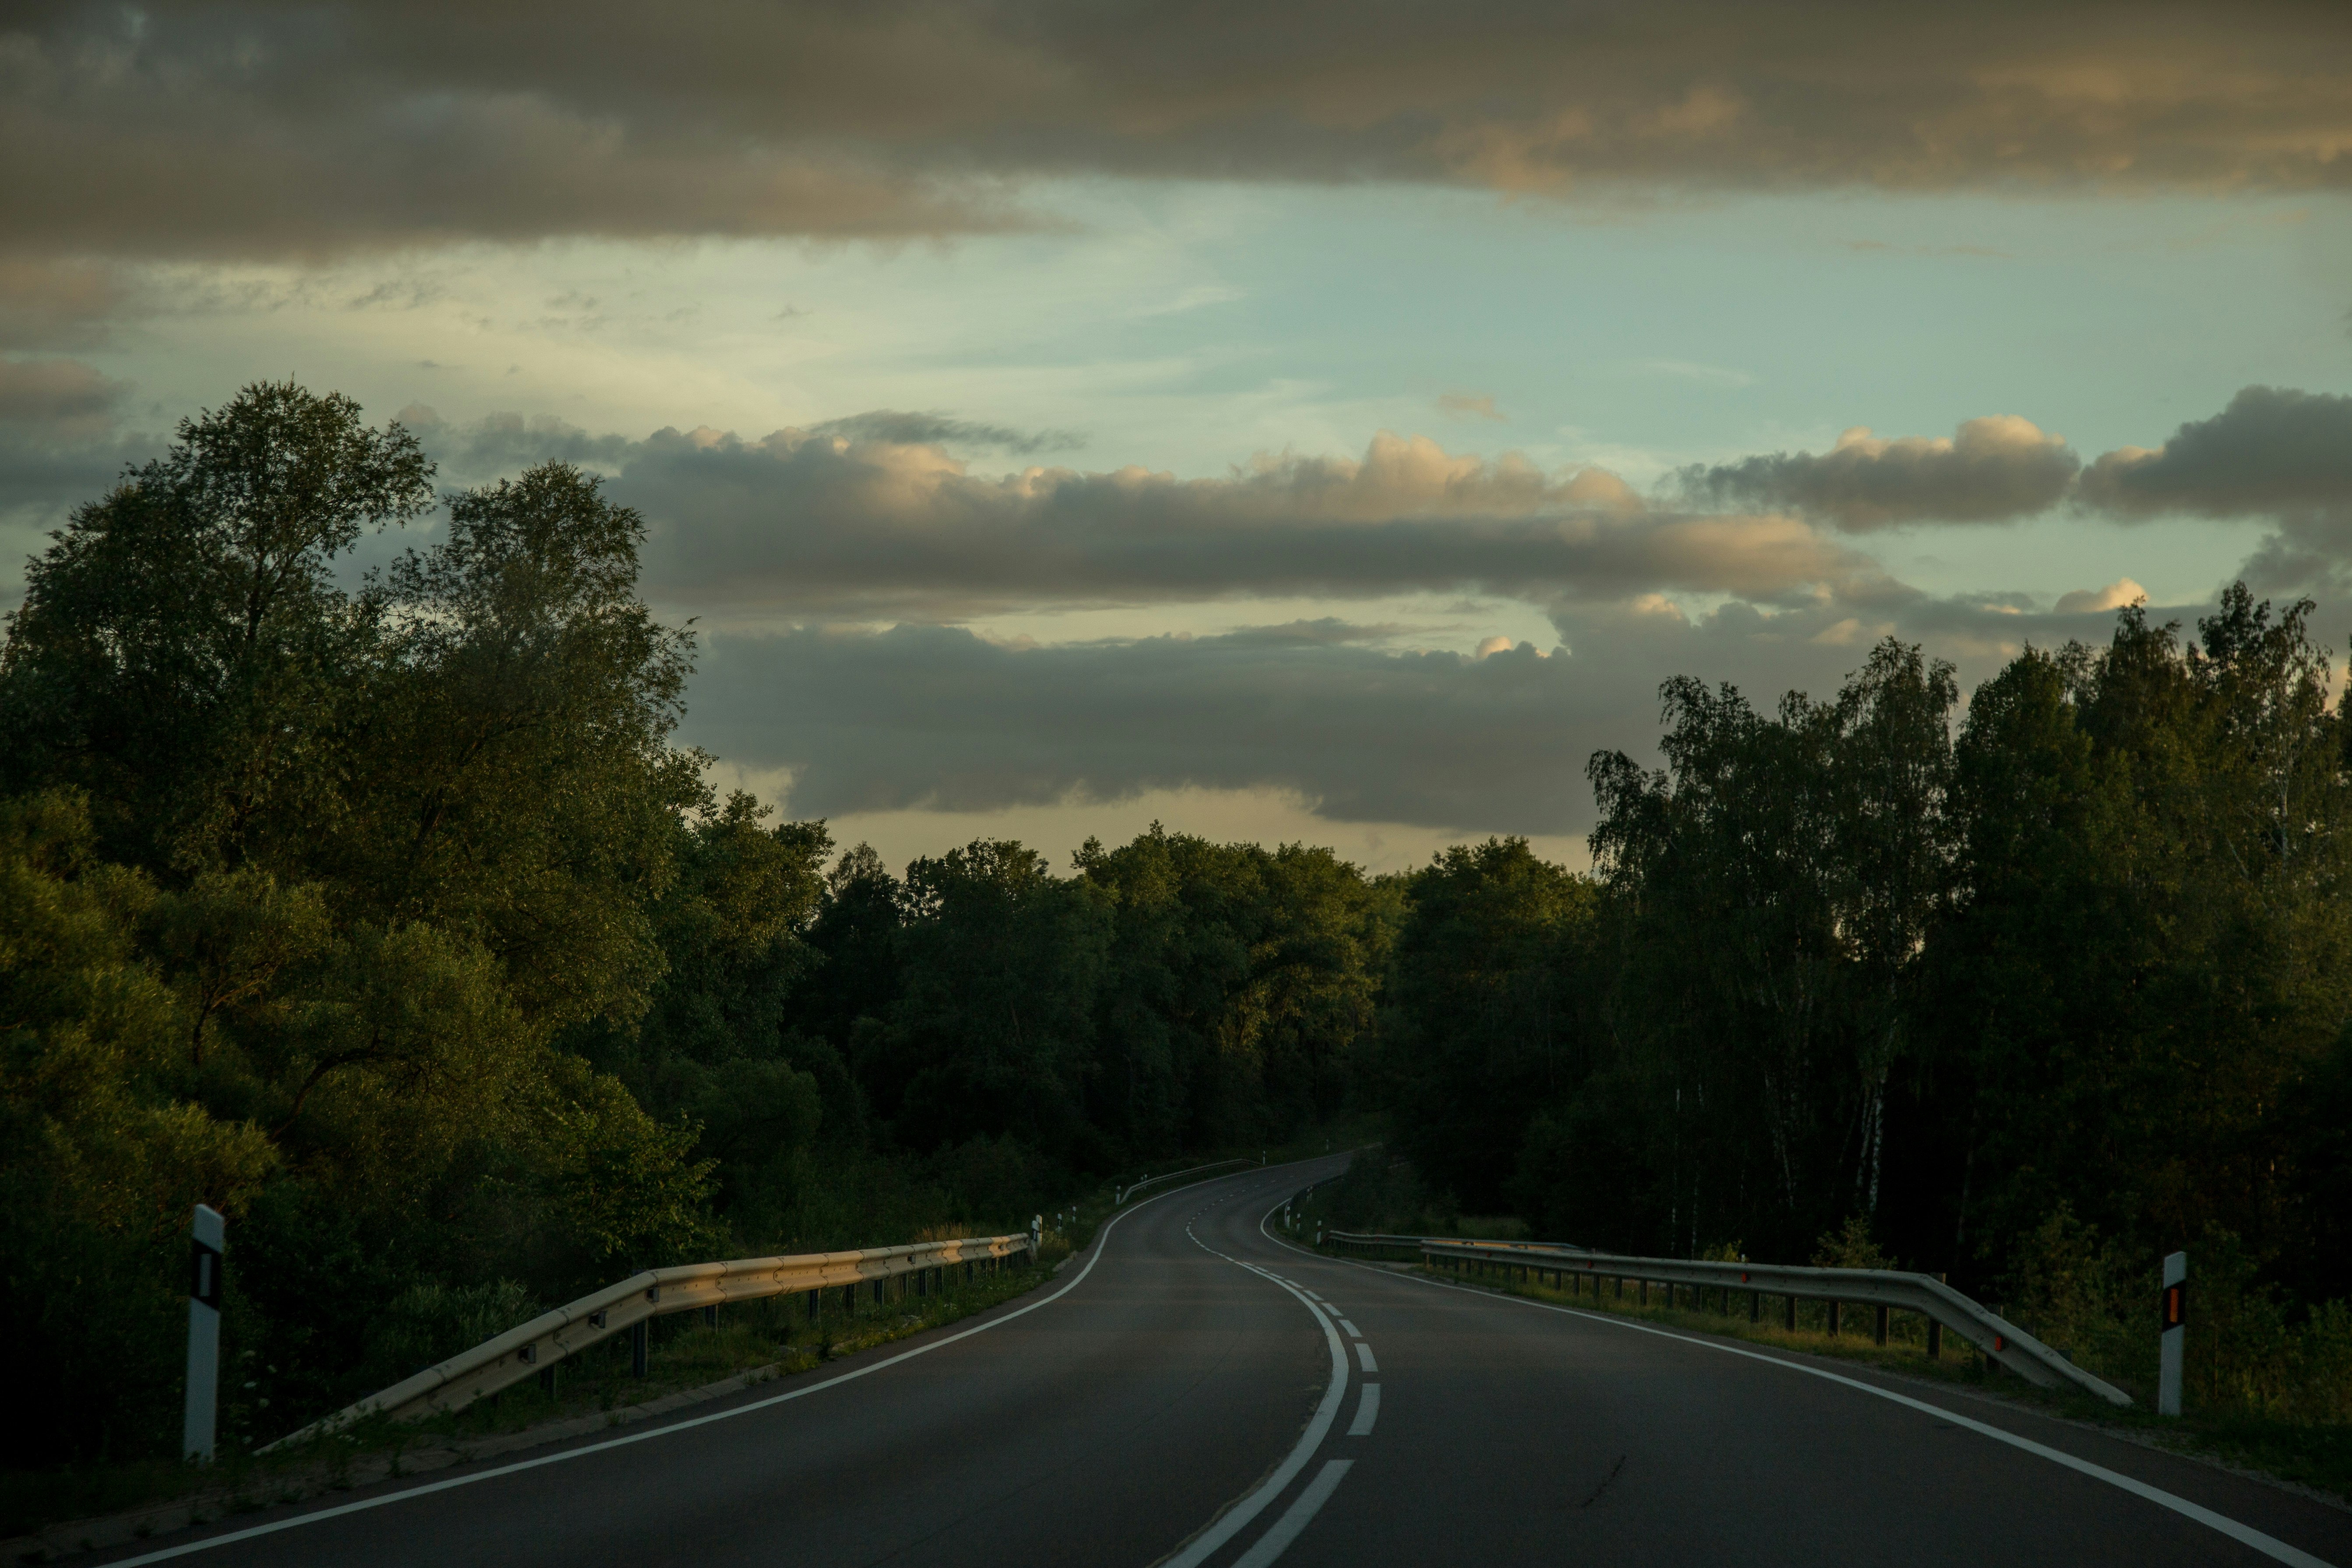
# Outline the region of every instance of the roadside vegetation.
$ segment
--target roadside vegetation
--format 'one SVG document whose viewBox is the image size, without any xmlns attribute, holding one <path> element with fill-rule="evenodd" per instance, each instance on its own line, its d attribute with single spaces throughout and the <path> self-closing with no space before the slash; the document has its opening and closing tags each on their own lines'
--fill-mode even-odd
<svg viewBox="0 0 2352 1568">
<path fill-rule="evenodd" d="M 2123 1411 L 2076 1389 L 2041 1390 L 2005 1372 L 1949 1334 L 1931 1360 L 1925 1318 L 1891 1311 L 1886 1345 L 1877 1344 L 1873 1313 L 1851 1308 L 1832 1333 L 1827 1302 L 1799 1301 L 1795 1330 L 1786 1328 L 1782 1300 L 1767 1294 L 1755 1319 L 1745 1291 L 1683 1291 L 1670 1307 L 1664 1289 L 1604 1279 L 1561 1290 L 1507 1259 L 1465 1275 L 1421 1265 L 1410 1247 L 1372 1253 L 1325 1244 L 1330 1256 L 1380 1260 L 1447 1279 L 1573 1308 L 1844 1360 L 1971 1389 L 2352 1499 L 2352 1343 L 2339 1302 L 2292 1316 L 2275 1289 L 2263 1286 L 2243 1251 L 2209 1258 L 2190 1343 L 2184 1419 L 2162 1420 L 2154 1414 L 2157 1344 L 2150 1310 L 2154 1272 L 2115 1245 L 2099 1246 L 2063 1213 L 2031 1237 L 1989 1304 L 2045 1342 L 2135 1396 L 2135 1407 Z M 1494 1240 L 1538 1240 L 1517 1217 L 1463 1215 L 1431 1194 L 1410 1163 L 1376 1146 L 1360 1152 L 1346 1174 L 1301 1196 L 1288 1210 L 1286 1238 L 1307 1246 L 1335 1229 L 1359 1235 L 1445 1236 Z M 1852 1216 L 1796 1260 L 1822 1268 L 1908 1268 L 1879 1247 L 1862 1216 Z M 1701 1251 L 1699 1257 L 1744 1261 L 1735 1244 Z"/>
<path fill-rule="evenodd" d="M 1142 1163 L 1293 1136 L 1340 1110 L 1357 1040 L 1369 1030 L 1400 895 L 1320 849 L 1216 844 L 1154 830 L 1122 847 L 1092 846 L 1061 874 L 1021 844 L 987 839 L 901 868 L 703 783 L 709 758 L 674 743 L 696 642 L 652 616 L 635 592 L 643 521 L 566 464 L 444 497 L 413 437 L 336 396 L 263 384 L 183 426 L 172 450 L 80 509 L 30 565 L 0 667 L 0 1316 L 22 1372 L 0 1459 L 10 1496 L 64 1496 L 89 1471 L 173 1463 L 179 1431 L 188 1213 L 201 1200 L 229 1216 L 222 1451 L 236 1456 L 596 1285 L 660 1263 L 904 1242 L 931 1226 L 1003 1234 Z M 349 562 L 373 531 L 439 515 L 421 543 L 362 575 Z"/>
<path fill-rule="evenodd" d="M 820 1371 L 836 1360 L 948 1325 L 1022 1296 L 1051 1279 L 1070 1250 L 1066 1241 L 1048 1237 L 1034 1267 L 1022 1262 L 965 1280 L 951 1276 L 937 1294 L 912 1296 L 903 1277 L 878 1303 L 862 1289 L 853 1305 L 838 1289 L 824 1291 L 817 1314 L 811 1316 L 805 1293 L 728 1305 L 710 1324 L 698 1311 L 651 1320 L 646 1373 L 636 1375 L 627 1336 L 617 1336 L 461 1411 L 414 1420 L 373 1417 L 330 1436 L 263 1454 L 233 1443 L 212 1468 L 195 1468 L 161 1459 L 85 1465 L 59 1471 L 11 1472 L 0 1477 L 0 1541 L 59 1522 L 133 1510 L 175 1499 L 190 1500 L 190 1523 L 223 1518 L 473 1456 L 508 1437 L 573 1432 L 581 1422 L 619 1424 L 628 1409 L 687 1393 L 715 1394 Z"/>
<path fill-rule="evenodd" d="M 2352 1392 L 2352 742 L 2305 604 L 2278 609 L 2235 587 L 2191 636 L 2126 609 L 2106 646 L 2021 650 L 1961 709 L 1952 670 L 1890 640 L 1836 694 L 1759 710 L 1730 687 L 1665 686 L 1662 771 L 1599 754 L 1591 873 L 1544 863 L 1518 838 L 1454 847 L 1414 873 L 1370 877 L 1321 847 L 1214 843 L 1154 828 L 1055 868 L 1018 842 L 985 839 L 902 867 L 705 783 L 712 758 L 676 744 L 696 643 L 637 597 L 642 520 L 568 464 L 445 496 L 410 434 L 291 384 L 249 386 L 78 512 L 32 563 L 0 659 L 0 1322 L 20 1368 L 0 1461 L 6 1498 L 105 1498 L 112 1478 L 176 1473 L 188 1212 L 203 1201 L 229 1215 L 223 1462 L 593 1287 L 660 1263 L 903 1242 L 937 1226 L 1003 1234 L 1047 1214 L 1055 1246 L 1085 1245 L 1135 1176 L 1229 1154 L 1280 1158 L 1386 1140 L 1312 1205 L 1347 1228 L 1552 1239 L 1653 1255 L 1871 1258 L 1947 1276 L 2126 1389 L 2149 1388 L 2158 1258 L 2189 1252 L 2191 1422 L 2294 1468 L 2343 1447 Z M 794 1362 L 811 1344 L 757 1316 L 661 1339 L 678 1377 Z M 374 531 L 436 518 L 417 546 L 362 574 L 350 563 Z"/>
</svg>

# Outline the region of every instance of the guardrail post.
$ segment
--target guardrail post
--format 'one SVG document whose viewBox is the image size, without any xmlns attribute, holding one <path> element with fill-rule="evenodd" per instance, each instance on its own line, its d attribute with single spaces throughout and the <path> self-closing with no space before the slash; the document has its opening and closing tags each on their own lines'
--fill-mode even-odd
<svg viewBox="0 0 2352 1568">
<path fill-rule="evenodd" d="M 2163 1259 L 2160 1329 L 2160 1359 L 2158 1411 L 2160 1416 L 2178 1417 L 2181 1413 L 2185 1327 L 2186 1253 L 2175 1252 Z"/>
<path fill-rule="evenodd" d="M 1931 1317 L 1927 1320 L 1926 1354 L 1930 1361 L 1939 1359 L 1941 1348 L 1942 1323 Z"/>
<path fill-rule="evenodd" d="M 1785 1297 L 1785 1331 L 1793 1333 L 1798 1328 L 1798 1299 L 1794 1294 Z"/>
<path fill-rule="evenodd" d="M 716 1304 L 704 1307 L 702 1310 L 703 1326 L 716 1329 L 719 1320 L 719 1310 Z"/>
<path fill-rule="evenodd" d="M 1760 1322 L 1760 1307 L 1762 1292 L 1751 1289 L 1748 1293 L 1750 1304 L 1750 1322 Z"/>
<path fill-rule="evenodd" d="M 640 1319 L 631 1326 L 631 1357 L 633 1376 L 642 1378 L 647 1375 L 650 1319 Z"/>
<path fill-rule="evenodd" d="M 191 1266 L 183 1449 L 183 1457 L 210 1463 L 215 1457 L 218 1381 L 220 1312 L 224 1279 L 225 1217 L 205 1204 L 194 1206 L 192 1226 Z"/>
<path fill-rule="evenodd" d="M 1889 1326 L 1889 1309 L 1883 1304 L 1875 1308 L 1874 1342 L 1878 1346 L 1884 1346 L 1888 1342 Z"/>
<path fill-rule="evenodd" d="M 1833 1300 L 1827 1302 L 1827 1332 L 1832 1337 L 1837 1337 L 1841 1331 L 1842 1303 Z"/>
</svg>

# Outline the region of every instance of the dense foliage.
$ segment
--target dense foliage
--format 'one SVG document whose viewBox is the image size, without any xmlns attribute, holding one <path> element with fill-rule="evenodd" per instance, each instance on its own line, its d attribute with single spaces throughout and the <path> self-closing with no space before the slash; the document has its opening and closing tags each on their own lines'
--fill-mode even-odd
<svg viewBox="0 0 2352 1568">
<path fill-rule="evenodd" d="M 168 1453 L 176 1431 L 187 1214 L 201 1200 L 230 1215 L 229 1440 L 264 1440 L 581 1289 L 646 1264 L 719 1253 L 903 1241 L 924 1225 L 1020 1222 L 1079 1172 L 1108 1173 L 1191 1145 L 1279 1136 L 1338 1107 L 1355 1041 L 1370 1026 L 1394 900 L 1324 851 L 1216 846 L 1157 831 L 1119 850 L 1092 846 L 1066 878 L 1018 844 L 982 841 L 893 875 L 863 846 L 838 857 L 822 823 L 771 824 L 750 797 L 713 798 L 699 755 L 672 743 L 694 643 L 651 616 L 635 592 L 642 521 L 563 464 L 445 499 L 409 434 L 369 427 L 348 399 L 264 384 L 184 426 L 173 449 L 79 511 L 34 563 L 0 664 L 0 1326 L 25 1366 L 7 1463 Z M 364 531 L 446 509 L 438 542 L 356 583 L 341 561 Z"/>
<path fill-rule="evenodd" d="M 1664 688 L 1664 770 L 1596 755 L 1594 871 L 1572 874 L 1510 839 L 1450 848 L 1412 876 L 1370 879 L 1324 849 L 1214 844 L 1154 828 L 1123 847 L 1089 843 L 1065 876 L 1021 844 L 984 839 L 903 868 L 702 783 L 709 758 L 673 744 L 694 646 L 636 599 L 641 521 L 566 465 L 441 498 L 412 437 L 290 384 L 252 386 L 74 517 L 31 569 L 0 663 L 0 1331 L 20 1352 L 9 1465 L 166 1453 L 175 1433 L 187 1212 L 203 1200 L 231 1216 L 229 1440 L 264 1440 L 596 1281 L 688 1256 L 890 1242 L 938 1224 L 1016 1224 L 1076 1180 L 1196 1149 L 1279 1140 L 1355 1102 L 1389 1112 L 1396 1147 L 1356 1173 L 1348 1201 L 1415 1225 L 1480 1223 L 1647 1253 L 1894 1258 L 2135 1347 L 2145 1269 L 2183 1244 L 2206 1261 L 2206 1319 L 2254 1347 L 2233 1363 L 2272 1407 L 2337 1410 L 2352 1373 L 2269 1373 L 2349 1358 L 2352 1272 L 2352 770 L 2306 604 L 2277 613 L 2234 588 L 2192 641 L 2126 610 L 2107 647 L 2023 651 L 1960 708 L 1952 670 L 1890 641 L 1826 702 L 1790 693 L 1772 713 L 1686 679 Z M 364 531 L 442 511 L 437 542 L 355 582 L 341 561 Z"/>
<path fill-rule="evenodd" d="M 2238 585 L 2190 640 L 2127 609 L 2107 647 L 2023 651 L 1959 709 L 1952 671 L 1890 640 L 1827 702 L 1791 693 L 1768 716 L 1735 690 L 1677 679 L 1664 687 L 1663 770 L 1607 752 L 1590 765 L 1600 810 L 1591 879 L 1546 867 L 1512 842 L 1450 851 L 1415 879 L 1392 970 L 1385 1071 L 1402 1143 L 1422 1170 L 1477 1211 L 1522 1213 L 1539 1233 L 1628 1251 L 1696 1257 L 1727 1247 L 1791 1262 L 1864 1236 L 1896 1258 L 2060 1319 L 2097 1273 L 2116 1321 L 2144 1323 L 2159 1254 L 2185 1247 L 2204 1261 L 2206 1326 L 2231 1313 L 2280 1323 L 2352 1289 L 2352 743 L 2303 603 L 2276 613 Z"/>
</svg>

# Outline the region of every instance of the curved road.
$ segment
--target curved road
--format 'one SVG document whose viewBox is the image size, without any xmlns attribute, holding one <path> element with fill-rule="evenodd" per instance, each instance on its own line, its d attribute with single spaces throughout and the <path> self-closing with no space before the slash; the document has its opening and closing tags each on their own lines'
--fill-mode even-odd
<svg viewBox="0 0 2352 1568">
<path fill-rule="evenodd" d="M 1763 1563 L 2352 1564 L 2352 1513 L 1978 1397 L 1834 1364 L 1652 1330 L 1302 1253 L 1276 1240 L 1260 1223 L 1280 1199 L 1344 1163 L 1338 1158 L 1202 1183 L 1126 1210 L 1055 1283 L 983 1316 L 658 1423 L 302 1507 L 269 1511 L 113 1555 L 111 1562 L 280 1565 L 693 1564 L 1005 1563 L 1247 1568 L 1454 1560 L 1497 1568 L 1616 1551 L 1664 1561 Z"/>
</svg>

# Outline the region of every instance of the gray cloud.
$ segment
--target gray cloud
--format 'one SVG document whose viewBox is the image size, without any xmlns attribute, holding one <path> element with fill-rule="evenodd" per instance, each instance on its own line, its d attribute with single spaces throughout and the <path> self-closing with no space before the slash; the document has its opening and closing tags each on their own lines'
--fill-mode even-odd
<svg viewBox="0 0 2352 1568">
<path fill-rule="evenodd" d="M 159 0 L 137 9 L 54 0 L 14 8 L 0 31 L 0 145 L 40 151 L 0 163 L 0 199 L 16 242 L 47 253 L 302 255 L 467 237 L 680 234 L 919 235 L 1015 223 L 1006 183 L 1055 174 L 1454 182 L 1537 192 L 1664 183 L 1688 187 L 2341 187 L 2352 178 L 2340 142 L 2352 96 L 2352 14 L 2284 1 L 2150 14 L 2121 0 L 1901 11 L 1844 0 L 1769 8 L 1709 0 L 1640 7 L 1507 0 L 1433 8 L 1106 9 L 1053 0 L 971 8 L 897 0 L 860 6 L 693 0 L 660 7 L 588 0 L 556 28 L 518 0 L 430 0 L 399 7 Z"/>
<path fill-rule="evenodd" d="M 813 434 L 845 436 L 852 440 L 903 445 L 926 445 L 990 448 L 1022 455 L 1074 450 L 1085 446 L 1085 437 L 1077 432 L 1057 429 L 1026 432 L 1004 426 L 955 418 L 937 412 L 919 413 L 881 409 L 823 422 L 812 427 Z"/>
<path fill-rule="evenodd" d="M 1876 438 L 1864 426 L 1847 430 L 1828 452 L 1751 456 L 1734 464 L 1688 467 L 1677 476 L 1685 493 L 1716 502 L 1796 510 L 1853 531 L 1916 521 L 1979 522 L 2009 521 L 2046 510 L 2067 494 L 2081 464 L 2063 440 L 2015 416 L 1969 419 L 1948 438 Z"/>
<path fill-rule="evenodd" d="M 115 269 L 86 262 L 45 260 L 0 255 L 0 349 L 50 349 L 84 347 L 101 340 L 109 322 L 131 311 L 134 292 Z"/>
<path fill-rule="evenodd" d="M 1532 597 L 1609 597 L 1661 587 L 1774 600 L 1831 584 L 1843 593 L 1870 594 L 1885 584 L 1877 567 L 1793 519 L 1653 512 L 1604 469 L 1549 474 L 1514 456 L 1492 460 L 1448 454 L 1429 439 L 1379 436 L 1360 460 L 1265 455 L 1220 479 L 1182 479 L 1133 467 L 1106 473 L 1038 468 L 1002 478 L 978 477 L 940 449 L 782 431 L 759 441 L 666 430 L 630 450 L 611 490 L 659 524 L 647 555 L 649 580 L 667 597 L 762 613 L 965 614 L 980 606 L 1034 603 L 1200 600 L 1234 595 L 1318 594 L 1351 596 L 1455 587 Z"/>
<path fill-rule="evenodd" d="M 893 808 L 982 809 L 1082 796 L 1113 800 L 1158 787 L 1283 787 L 1299 791 L 1333 819 L 1415 822 L 1476 830 L 1559 832 L 1575 822 L 1579 771 L 1594 733 L 1594 694 L 1566 656 L 1544 659 L 1529 649 L 1476 659 L 1451 653 L 1395 654 L 1318 637 L 1263 635 L 1017 648 L 989 643 L 962 629 L 903 626 L 881 635 L 809 630 L 778 637 L 714 637 L 693 690 L 691 735 L 736 762 L 795 769 L 789 808 L 800 816 Z"/>
<path fill-rule="evenodd" d="M 41 548 L 43 531 L 61 521 L 74 505 L 103 494 L 127 462 L 149 457 L 157 444 L 143 437 L 123 437 L 116 430 L 116 411 L 125 389 L 86 364 L 68 359 L 0 359 L 0 602 L 13 603 L 21 589 L 21 560 Z"/>
<path fill-rule="evenodd" d="M 2080 490 L 2086 504 L 2126 517 L 2183 512 L 2216 517 L 2260 515 L 2352 503 L 2352 397 L 2256 385 L 2241 390 L 2222 412 L 2207 419 L 2186 423 L 2159 448 L 2124 447 L 2103 455 L 2084 475 Z"/>
<path fill-rule="evenodd" d="M 616 435 L 596 436 L 555 416 L 495 413 L 468 426 L 453 426 L 430 405 L 415 402 L 400 410 L 394 418 L 415 434 L 435 461 L 445 482 L 476 482 L 511 474 L 539 462 L 560 461 L 594 468 L 612 468 L 625 461 L 636 444 Z"/>
<path fill-rule="evenodd" d="M 73 360 L 0 360 L 0 424 L 59 441 L 80 443 L 108 433 L 113 426 L 113 411 L 124 389 L 88 365 Z"/>
<path fill-rule="evenodd" d="M 1964 687 L 1988 676 L 2025 645 L 2105 639 L 2115 617 L 2103 609 L 2049 615 L 2000 600 L 1913 600 L 1875 615 L 1829 603 L 1769 615 L 1741 603 L 1692 617 L 1658 600 L 1568 608 L 1555 614 L 1564 645 L 1546 657 L 1528 645 L 1490 654 L 1389 651 L 1364 640 L 1368 629 L 1319 622 L 1210 637 L 1029 647 L 994 644 L 961 628 L 902 626 L 882 633 L 825 629 L 710 637 L 693 688 L 685 738 L 751 767 L 793 769 L 789 810 L 803 816 L 896 809 L 983 810 L 1076 799 L 1118 800 L 1155 789 L 1275 787 L 1297 791 L 1333 821 L 1391 821 L 1475 833 L 1570 834 L 1590 829 L 1592 805 L 1581 770 L 1594 750 L 1615 749 L 1654 761 L 1660 679 L 1676 672 L 1738 685 L 1760 710 L 1791 689 L 1828 698 L 1884 635 L 1917 640 L 1959 665 Z M 2193 620 L 2196 606 L 2160 615 Z"/>
<path fill-rule="evenodd" d="M 2084 505 L 2126 520 L 2166 514 L 2268 519 L 2275 528 L 2241 567 L 2240 574 L 2260 593 L 2341 593 L 2352 587 L 2352 397 L 2255 385 L 2242 389 L 2219 415 L 2181 425 L 2160 448 L 2125 447 L 2105 454 L 2084 471 L 2078 490 Z"/>
</svg>

